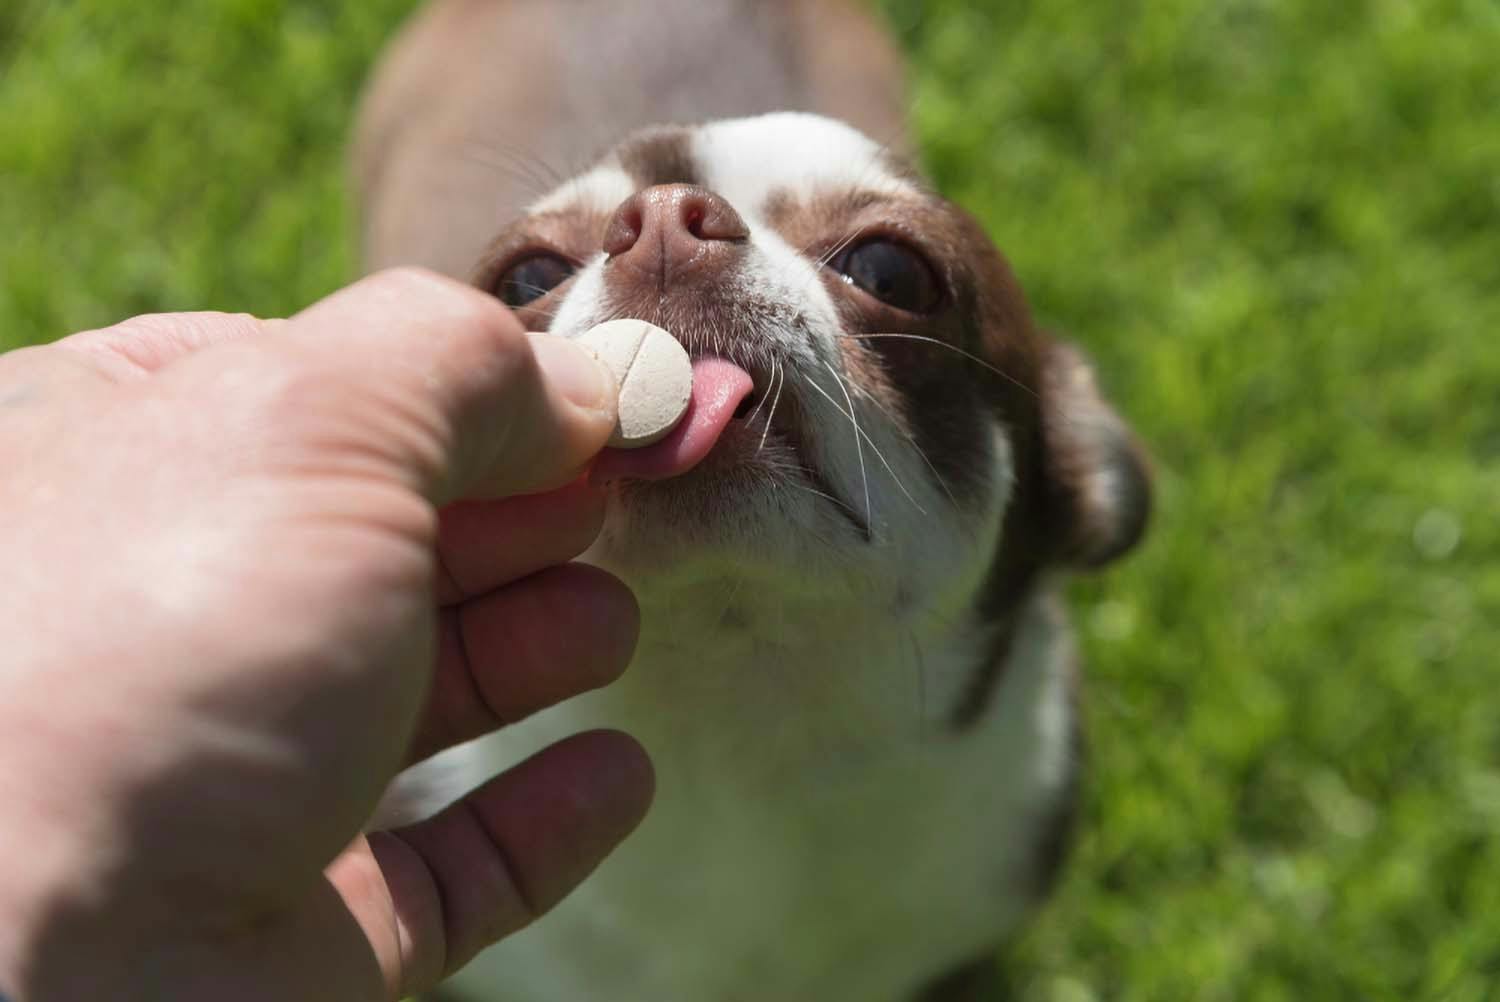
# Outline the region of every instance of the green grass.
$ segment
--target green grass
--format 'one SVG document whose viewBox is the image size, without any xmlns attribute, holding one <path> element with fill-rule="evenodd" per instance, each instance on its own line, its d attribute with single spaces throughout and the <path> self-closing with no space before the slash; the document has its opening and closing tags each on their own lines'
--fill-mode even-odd
<svg viewBox="0 0 1500 1002">
<path fill-rule="evenodd" d="M 1500 7 L 1486 0 L 1027 2 L 885 1 L 914 55 L 917 119 L 929 168 L 947 192 L 975 209 L 1008 252 L 1044 321 L 1088 346 L 1158 462 L 1159 515 L 1150 544 L 1120 568 L 1075 590 L 1088 657 L 1093 769 L 1080 849 L 1059 896 L 1007 961 L 1014 996 L 1027 1000 L 1486 999 L 1500 987 L 1500 294 Z M 145 310 L 213 307 L 282 314 L 335 287 L 354 270 L 341 153 L 353 99 L 369 58 L 407 3 L 208 0 L 190 6 L 9 0 L 0 22 L 0 347 L 36 341 Z"/>
</svg>

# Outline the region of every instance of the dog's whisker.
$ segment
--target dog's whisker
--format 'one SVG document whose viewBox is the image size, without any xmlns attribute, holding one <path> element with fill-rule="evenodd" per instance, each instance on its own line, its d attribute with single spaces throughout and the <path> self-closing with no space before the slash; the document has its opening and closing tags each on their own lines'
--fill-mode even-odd
<svg viewBox="0 0 1500 1002">
<path fill-rule="evenodd" d="M 855 434 L 856 453 L 861 476 L 865 507 L 866 524 L 873 527 L 873 519 L 868 476 L 864 459 L 863 436 L 856 417 L 854 404 L 842 379 L 829 363 L 824 362 L 825 367 L 831 373 L 846 399 L 849 410 L 848 415 Z M 829 401 L 838 409 L 830 396 Z M 816 381 L 808 380 L 816 386 Z"/>
<path fill-rule="evenodd" d="M 855 444 L 867 443 L 891 477 L 898 488 L 911 504 L 923 515 L 929 514 L 907 488 L 897 473 L 870 436 L 859 427 L 853 416 L 853 402 L 849 400 L 850 410 L 847 414 L 815 380 L 808 380 L 814 389 L 825 397 L 843 417 L 847 417 L 853 422 L 857 435 Z M 831 367 L 824 363 L 837 380 L 847 400 L 849 395 L 845 382 Z M 861 450 L 860 459 L 862 477 L 864 474 L 864 466 Z M 865 487 L 868 509 L 868 483 L 866 479 Z"/>
<path fill-rule="evenodd" d="M 528 185 L 539 198 L 571 179 L 540 158 L 516 147 L 502 145 L 492 142 L 470 139 L 463 144 L 461 156 L 470 161 L 501 172 Z"/>
<path fill-rule="evenodd" d="M 771 363 L 770 376 L 755 405 L 745 419 L 746 426 L 752 426 L 756 418 L 768 402 L 772 400 L 778 376 L 778 362 L 773 359 Z M 768 427 L 772 417 L 768 414 L 766 422 Z"/>
<path fill-rule="evenodd" d="M 778 365 L 775 371 L 777 377 L 775 395 L 770 409 L 767 416 L 765 424 L 757 450 L 757 454 L 763 450 L 779 404 L 782 390 L 785 384 L 785 365 Z"/>
<path fill-rule="evenodd" d="M 543 287 L 527 283 L 521 283 L 511 282 L 506 284 L 510 285 L 515 288 L 525 291 L 535 292 L 539 294 L 539 298 L 551 290 L 547 287 Z"/>
<path fill-rule="evenodd" d="M 902 339 L 932 344 L 949 350 L 975 363 L 997 375 L 1034 397 L 1038 396 L 1036 390 L 981 358 L 963 349 L 944 341 L 926 336 L 906 333 L 882 332 L 883 333 L 840 334 L 839 337 L 859 340 L 876 339 Z"/>
<path fill-rule="evenodd" d="M 752 410 L 744 419 L 747 426 L 752 423 L 770 395 L 771 390 L 775 383 L 776 377 L 775 360 L 773 359 L 773 368 L 771 377 L 764 391 Z"/>
<path fill-rule="evenodd" d="M 787 481 L 786 486 L 818 497 L 846 510 L 852 510 L 848 504 L 841 499 L 800 482 L 794 481 Z"/>
<path fill-rule="evenodd" d="M 918 442 L 915 436 L 880 399 L 855 382 L 854 386 L 856 394 L 866 399 L 886 417 L 891 427 L 902 436 L 925 465 L 952 505 L 957 505 L 957 501 L 944 477 Z"/>
<path fill-rule="evenodd" d="M 848 233 L 842 237 L 828 250 L 818 256 L 814 261 L 815 270 L 826 266 L 840 253 L 859 237 L 860 232 L 856 230 Z M 811 248 L 812 242 L 802 248 L 801 253 L 805 254 Z"/>
</svg>

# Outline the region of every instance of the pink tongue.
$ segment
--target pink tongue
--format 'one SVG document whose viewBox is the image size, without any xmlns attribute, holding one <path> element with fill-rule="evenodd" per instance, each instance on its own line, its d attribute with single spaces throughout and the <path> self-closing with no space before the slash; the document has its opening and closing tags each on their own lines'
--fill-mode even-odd
<svg viewBox="0 0 1500 1002">
<path fill-rule="evenodd" d="M 620 479 L 658 480 L 677 476 L 689 471 L 708 455 L 727 427 L 739 405 L 753 389 L 753 380 L 743 369 L 723 359 L 708 357 L 694 361 L 692 394 L 686 413 L 670 434 L 660 442 L 636 450 L 606 449 L 596 461 L 589 478 L 597 485 Z"/>
</svg>

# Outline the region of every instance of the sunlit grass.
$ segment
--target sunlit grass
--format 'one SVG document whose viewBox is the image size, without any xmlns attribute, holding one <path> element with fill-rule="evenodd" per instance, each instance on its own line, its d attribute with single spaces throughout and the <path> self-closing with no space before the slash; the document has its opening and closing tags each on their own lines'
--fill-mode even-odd
<svg viewBox="0 0 1500 1002">
<path fill-rule="evenodd" d="M 1025 999 L 1484 999 L 1500 977 L 1500 418 L 1500 11 L 1489 2 L 1317 4 L 1268 0 L 1126 4 L 885 0 L 914 55 L 917 117 L 928 166 L 946 191 L 972 207 L 1010 255 L 1041 317 L 1095 354 L 1107 385 L 1151 445 L 1158 465 L 1159 515 L 1149 546 L 1075 597 L 1090 662 L 1089 706 L 1093 767 L 1080 849 L 1058 899 L 1007 961 L 1014 996 Z M 0 346 L 20 345 L 151 309 L 218 308 L 285 314 L 336 286 L 354 271 L 342 154 L 353 99 L 372 53 L 408 4 L 217 0 L 183 6 L 14 0 L 0 7 Z"/>
</svg>

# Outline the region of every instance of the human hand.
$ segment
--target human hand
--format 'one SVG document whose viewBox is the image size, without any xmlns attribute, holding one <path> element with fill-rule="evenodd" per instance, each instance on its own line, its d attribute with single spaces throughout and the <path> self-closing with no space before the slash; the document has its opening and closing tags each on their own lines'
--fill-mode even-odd
<svg viewBox="0 0 1500 1002">
<path fill-rule="evenodd" d="M 625 735 L 597 731 L 565 740 L 490 782 L 438 816 L 400 831 L 359 834 L 390 777 L 410 762 L 617 677 L 631 657 L 639 613 L 626 587 L 597 569 L 564 563 L 590 544 L 603 519 L 603 499 L 578 478 L 614 428 L 615 391 L 607 373 L 574 344 L 528 335 L 489 297 L 426 273 L 398 271 L 366 279 L 285 322 L 202 314 L 150 317 L 0 357 L 0 561 L 10 572 L 0 600 L 0 803 L 0 981 L 29 1002 L 63 999 L 367 1000 L 422 990 L 555 903 L 640 821 L 651 797 L 652 774 L 643 750 Z"/>
</svg>

